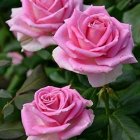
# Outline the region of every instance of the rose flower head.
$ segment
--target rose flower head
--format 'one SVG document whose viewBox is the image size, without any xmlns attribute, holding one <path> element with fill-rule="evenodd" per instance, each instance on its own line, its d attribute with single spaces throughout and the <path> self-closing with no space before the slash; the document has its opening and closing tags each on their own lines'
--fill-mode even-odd
<svg viewBox="0 0 140 140">
<path fill-rule="evenodd" d="M 55 40 L 58 45 L 58 47 L 53 51 L 53 55 L 54 59 L 59 66 L 59 67 L 78 73 L 82 74 L 87 75 L 90 84 L 94 87 L 99 87 L 109 83 L 115 80 L 122 72 L 122 64 L 133 63 L 137 62 L 132 52 L 133 46 L 134 46 L 132 37 L 131 28 L 129 24 L 122 23 L 113 17 L 109 15 L 104 6 L 89 6 L 84 12 L 78 11 L 80 10 L 75 10 L 73 14 L 69 19 L 65 20 L 65 22 L 57 31 L 54 37 Z"/>
<path fill-rule="evenodd" d="M 59 88 L 51 86 L 47 86 L 39 90 L 35 93 L 34 100 L 30 103 L 24 104 L 22 111 L 22 120 L 25 131 L 28 138 L 27 140 L 67 140 L 72 137 L 79 135 L 87 128 L 92 124 L 94 118 L 93 111 L 90 109 L 86 109 L 86 107 L 89 107 L 93 105 L 92 101 L 84 99 L 75 89 L 72 89 L 68 86 L 61 88 Z"/>
<path fill-rule="evenodd" d="M 83 6 L 83 0 L 34 0 L 21 0 L 22 4 L 22 7 L 18 8 L 13 8 L 12 11 L 11 19 L 7 22 L 10 27 L 10 30 L 13 31 L 19 42 L 20 40 L 21 44 L 21 45 L 23 49 L 23 50 L 32 51 L 36 51 L 46 47 L 52 44 L 55 44 L 53 39 L 52 38 L 52 37 L 56 31 L 63 23 L 65 19 L 69 18 L 72 14 L 74 9 L 79 9 L 81 10 Z"/>
</svg>

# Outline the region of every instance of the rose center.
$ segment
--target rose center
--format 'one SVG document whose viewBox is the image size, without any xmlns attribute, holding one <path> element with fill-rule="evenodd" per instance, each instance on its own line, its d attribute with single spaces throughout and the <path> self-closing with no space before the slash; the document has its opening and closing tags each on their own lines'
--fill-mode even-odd
<svg viewBox="0 0 140 140">
<path fill-rule="evenodd" d="M 97 44 L 99 41 L 101 37 L 102 37 L 106 30 L 106 25 L 102 22 L 96 19 L 97 20 L 93 20 L 95 21 L 89 23 L 87 29 L 86 35 L 87 39 L 94 43 L 95 44 Z"/>
<path fill-rule="evenodd" d="M 44 105 L 45 106 L 48 108 L 55 109 L 57 110 L 59 106 L 59 99 L 57 95 L 58 94 L 53 94 L 52 96 L 51 94 L 45 95 L 45 94 L 41 96 L 40 99 L 41 101 Z"/>
<path fill-rule="evenodd" d="M 42 95 L 41 97 L 41 101 L 46 104 L 53 102 L 55 99 L 55 97 L 50 95 Z"/>
</svg>

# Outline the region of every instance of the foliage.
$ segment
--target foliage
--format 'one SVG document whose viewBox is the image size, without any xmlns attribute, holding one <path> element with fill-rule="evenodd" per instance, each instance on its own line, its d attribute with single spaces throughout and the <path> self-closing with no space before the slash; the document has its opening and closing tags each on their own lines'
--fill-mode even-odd
<svg viewBox="0 0 140 140">
<path fill-rule="evenodd" d="M 105 5 L 111 15 L 116 17 L 119 20 L 123 22 L 127 22 L 132 25 L 135 47 L 133 51 L 135 56 L 139 62 L 137 64 L 129 65 L 125 65 L 123 69 L 123 74 L 114 82 L 102 88 L 93 88 L 90 86 L 86 77 L 82 75 L 77 74 L 58 68 L 51 56 L 52 51 L 54 47 L 53 46 L 45 50 L 42 50 L 36 53 L 29 57 L 24 57 L 22 63 L 18 65 L 12 65 L 11 59 L 7 57 L 7 53 L 12 51 L 16 51 L 20 53 L 24 56 L 26 55 L 20 50 L 20 46 L 6 24 L 5 21 L 10 18 L 10 11 L 12 7 L 16 7 L 20 6 L 20 0 L 1 0 L 0 3 L 0 139 L 3 140 L 9 139 L 16 140 L 25 140 L 26 137 L 21 122 L 20 111 L 23 104 L 29 102 L 33 99 L 33 95 L 36 90 L 47 85 L 54 85 L 60 87 L 67 85 L 71 85 L 71 87 L 76 89 L 80 92 L 82 96 L 88 99 L 91 99 L 94 103 L 92 108 L 96 117 L 92 126 L 86 130 L 79 136 L 72 139 L 73 140 L 89 140 L 93 139 L 98 140 L 140 140 L 140 71 L 140 2 L 136 0 L 85 0 L 84 4 Z M 31 75 L 27 76 L 28 70 L 32 71 Z"/>
</svg>

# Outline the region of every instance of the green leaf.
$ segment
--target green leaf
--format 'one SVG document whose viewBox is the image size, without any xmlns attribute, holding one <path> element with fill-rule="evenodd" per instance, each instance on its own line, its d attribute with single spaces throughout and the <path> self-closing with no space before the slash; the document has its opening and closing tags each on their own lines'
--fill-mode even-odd
<svg viewBox="0 0 140 140">
<path fill-rule="evenodd" d="M 109 121 L 107 116 L 106 115 L 105 111 L 101 109 L 97 109 L 95 112 L 95 117 L 94 122 L 90 128 L 89 129 L 88 133 L 92 132 L 91 133 L 93 132 L 101 129 L 108 125 Z"/>
<path fill-rule="evenodd" d="M 119 1 L 119 3 L 117 4 L 117 8 L 120 10 L 124 10 L 127 6 L 128 7 L 131 1 L 132 0 L 123 0 Z"/>
<path fill-rule="evenodd" d="M 7 0 L 1 0 L 0 3 L 0 8 L 10 8 L 20 3 L 20 1 L 18 0 L 13 0 L 12 2 Z"/>
<path fill-rule="evenodd" d="M 11 94 L 7 91 L 3 89 L 1 89 L 0 92 L 0 98 L 12 98 Z"/>
<path fill-rule="evenodd" d="M 94 134 L 95 133 L 100 130 L 104 128 L 108 125 L 109 121 L 107 116 L 106 115 L 105 110 L 101 108 L 97 108 L 99 109 L 95 109 L 94 112 L 95 116 L 93 124 L 88 128 L 84 131 L 81 137 L 82 139 L 83 137 L 86 138 L 90 136 L 92 137 Z"/>
<path fill-rule="evenodd" d="M 93 88 L 89 88 L 82 93 L 82 96 L 87 99 L 90 100 L 94 101 L 93 102 L 93 107 L 97 107 L 96 106 L 98 102 L 98 98 L 97 93 L 98 93 L 98 89 L 96 89 L 92 87 Z"/>
<path fill-rule="evenodd" d="M 8 35 L 8 31 L 6 27 L 5 29 L 4 25 L 0 30 L 0 37 L 1 35 L 0 40 L 0 46 L 4 46 L 6 39 Z"/>
<path fill-rule="evenodd" d="M 139 100 L 135 100 L 133 103 L 133 101 L 126 104 L 122 106 L 119 106 L 121 107 L 117 109 L 116 112 L 118 112 L 122 113 L 126 115 L 130 115 L 135 114 L 140 112 L 140 99 L 137 99 Z"/>
<path fill-rule="evenodd" d="M 79 81 L 82 85 L 87 87 L 91 87 L 88 80 L 87 76 L 79 74 L 77 74 L 78 79 Z"/>
<path fill-rule="evenodd" d="M 71 83 L 73 79 L 73 75 L 74 76 L 72 72 L 70 71 L 65 70 L 65 78 L 68 83 Z"/>
<path fill-rule="evenodd" d="M 119 99 L 119 103 L 123 105 L 130 104 L 131 102 L 135 103 L 140 100 L 140 81 L 138 81 L 134 83 L 126 89 L 122 90 L 117 92 L 119 96 L 120 100 Z"/>
<path fill-rule="evenodd" d="M 139 112 L 140 112 L 140 106 L 139 108 L 140 104 L 140 81 L 136 81 L 138 82 L 133 83 L 131 86 L 126 89 L 119 91 L 118 92 L 119 99 L 117 104 L 118 108 L 116 111 L 126 114 L 126 115 L 135 114 Z"/>
<path fill-rule="evenodd" d="M 37 52 L 37 55 L 41 57 L 42 59 L 47 60 L 51 58 L 51 54 L 46 50 L 41 50 Z"/>
<path fill-rule="evenodd" d="M 46 86 L 47 82 L 46 76 L 42 67 L 43 66 L 37 66 L 33 71 L 31 75 L 27 78 L 22 87 L 18 90 L 17 95 L 22 94 L 29 91 L 34 91 L 39 89 L 45 86 Z"/>
<path fill-rule="evenodd" d="M 7 43 L 9 44 L 6 44 L 3 51 L 6 53 L 13 51 L 17 51 L 22 49 L 21 48 L 20 44 L 17 40 L 13 40 L 9 42 Z"/>
<path fill-rule="evenodd" d="M 112 140 L 140 140 L 140 128 L 131 118 L 126 116 L 122 114 L 113 113 L 113 114 L 110 118 L 110 128 L 111 132 Z"/>
<path fill-rule="evenodd" d="M 137 5 L 132 9 L 124 13 L 123 20 L 125 22 L 132 24 L 132 27 L 133 31 L 134 41 L 138 44 L 140 44 L 140 4 Z"/>
<path fill-rule="evenodd" d="M 5 123 L 1 125 L 0 126 L 0 139 L 5 139 L 9 140 L 16 139 L 24 135 L 23 130 L 21 123 L 15 122 L 13 123 Z"/>
<path fill-rule="evenodd" d="M 66 73 L 62 73 L 58 68 L 51 68 L 47 67 L 49 68 L 45 68 L 45 71 L 48 77 L 54 82 L 60 84 L 66 84 L 67 82 L 67 81 L 63 75 L 64 74 Z"/>
<path fill-rule="evenodd" d="M 89 88 L 82 93 L 83 96 L 87 99 L 91 99 L 91 101 L 94 94 L 97 96 L 97 89 L 96 89 L 92 87 L 93 88 Z"/>
<path fill-rule="evenodd" d="M 14 106 L 11 104 L 6 104 L 4 107 L 3 111 L 4 117 L 5 118 L 10 115 L 14 112 Z"/>
<path fill-rule="evenodd" d="M 87 4 L 91 5 L 92 4 L 101 6 L 99 5 L 106 5 L 104 6 L 108 7 L 112 5 L 114 1 L 110 0 L 91 0 L 93 1 L 89 0 L 88 0 L 83 1 Z"/>
<path fill-rule="evenodd" d="M 23 61 L 22 60 L 22 65 L 26 66 L 26 68 L 32 69 L 38 65 L 40 65 L 42 61 L 42 59 L 40 58 L 41 57 L 35 54 L 34 54 L 30 57 L 25 57 Z"/>
<path fill-rule="evenodd" d="M 23 104 L 31 102 L 33 100 L 34 94 L 32 93 L 25 93 L 27 94 L 23 94 L 16 97 L 14 101 L 17 108 L 21 110 L 23 106 Z"/>
<path fill-rule="evenodd" d="M 111 83 L 110 85 L 113 89 L 118 90 L 124 89 L 125 88 L 132 84 L 134 81 L 135 83 L 136 77 L 136 76 L 134 72 L 133 67 L 130 65 L 125 65 L 123 68 L 123 74 L 116 79 L 116 81 Z"/>
<path fill-rule="evenodd" d="M 60 74 L 56 71 L 52 73 L 49 75 L 49 76 L 51 80 L 57 83 L 64 84 L 68 82 L 63 78 L 61 74 Z"/>
</svg>

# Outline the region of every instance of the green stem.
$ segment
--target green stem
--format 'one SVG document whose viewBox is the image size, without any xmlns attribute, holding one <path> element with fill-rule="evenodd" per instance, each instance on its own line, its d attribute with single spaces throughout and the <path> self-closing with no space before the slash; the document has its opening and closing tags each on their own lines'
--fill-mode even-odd
<svg viewBox="0 0 140 140">
<path fill-rule="evenodd" d="M 107 140 L 111 140 L 111 134 L 110 123 L 107 128 L 108 130 L 107 136 Z"/>
<path fill-rule="evenodd" d="M 104 92 L 102 94 L 102 98 L 104 102 L 105 106 L 106 115 L 109 116 L 110 112 L 109 105 L 109 92 L 108 94 L 107 89 L 108 88 L 104 87 Z"/>
<path fill-rule="evenodd" d="M 104 102 L 105 106 L 105 111 L 108 118 L 108 122 L 109 120 L 110 113 L 109 100 L 109 93 L 110 95 L 109 91 L 111 91 L 107 89 L 109 88 L 105 86 L 104 88 L 103 86 L 104 91 L 103 89 L 104 92 L 102 94 L 102 98 Z M 111 133 L 110 126 L 108 123 L 107 130 L 107 140 L 111 140 Z"/>
</svg>

